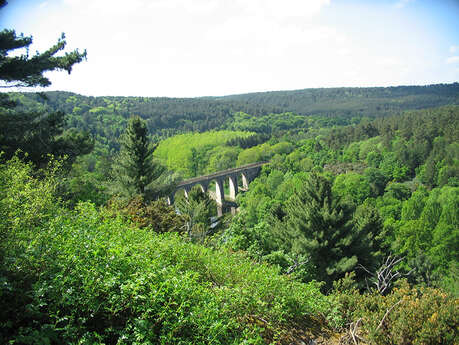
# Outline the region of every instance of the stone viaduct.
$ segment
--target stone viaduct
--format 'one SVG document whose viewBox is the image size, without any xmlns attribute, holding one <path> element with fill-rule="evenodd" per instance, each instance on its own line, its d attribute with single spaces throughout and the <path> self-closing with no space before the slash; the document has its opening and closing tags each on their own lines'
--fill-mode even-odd
<svg viewBox="0 0 459 345">
<path fill-rule="evenodd" d="M 175 191 L 169 196 L 168 201 L 169 204 L 173 204 L 175 193 L 183 188 L 186 198 L 190 191 L 195 185 L 199 185 L 204 193 L 208 193 L 211 182 L 215 181 L 216 190 L 213 196 L 216 201 L 219 208 L 219 216 L 222 212 L 221 208 L 225 200 L 224 189 L 224 183 L 226 179 L 228 179 L 229 185 L 229 197 L 230 201 L 234 202 L 239 190 L 238 185 L 238 177 L 242 177 L 242 190 L 248 190 L 248 185 L 254 178 L 258 176 L 262 166 L 269 162 L 258 162 L 226 170 L 207 175 L 201 176 L 183 181 L 178 184 Z"/>
</svg>

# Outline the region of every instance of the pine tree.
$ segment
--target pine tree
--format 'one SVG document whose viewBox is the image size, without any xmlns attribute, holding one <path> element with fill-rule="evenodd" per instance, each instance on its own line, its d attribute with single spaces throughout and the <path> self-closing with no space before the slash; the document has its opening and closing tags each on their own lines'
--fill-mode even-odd
<svg viewBox="0 0 459 345">
<path fill-rule="evenodd" d="M 15 31 L 10 29 L 5 29 L 0 32 L 0 79 L 5 84 L 0 87 L 27 87 L 40 86 L 45 87 L 51 85 L 50 80 L 42 74 L 48 71 L 64 70 L 70 73 L 74 64 L 81 62 L 87 55 L 86 50 L 81 53 L 77 49 L 71 52 L 67 52 L 62 56 L 54 56 L 64 49 L 66 45 L 65 35 L 63 33 L 56 44 L 44 52 L 29 56 L 29 48 L 33 41 L 32 36 L 17 35 Z M 12 52 L 18 49 L 25 49 L 25 54 L 8 56 Z M 8 3 L 4 0 L 0 0 L 0 8 Z"/>
<path fill-rule="evenodd" d="M 311 175 L 302 192 L 290 199 L 286 207 L 286 215 L 283 220 L 277 224 L 277 231 L 283 236 L 288 250 L 295 256 L 309 256 L 309 265 L 315 266 L 315 273 L 311 278 L 325 282 L 330 285 L 333 281 L 356 268 L 358 264 L 368 264 L 375 255 L 377 243 L 368 240 L 375 237 L 372 231 L 378 232 L 380 228 L 371 229 L 367 221 L 355 222 L 353 217 L 354 213 L 354 208 L 332 193 L 331 184 L 326 178 L 316 175 Z"/>
<path fill-rule="evenodd" d="M 150 145 L 148 138 L 148 130 L 145 122 L 140 117 L 136 116 L 130 119 L 127 127 L 120 141 L 121 146 L 119 154 L 114 164 L 113 169 L 115 183 L 114 188 L 115 193 L 123 197 L 130 198 L 136 196 L 140 196 L 145 200 L 151 200 L 159 196 L 164 186 L 159 180 L 165 171 L 163 167 L 153 159 L 153 152 L 155 148 Z"/>
<path fill-rule="evenodd" d="M 58 157 L 66 157 L 65 161 L 65 165 L 68 169 L 78 156 L 89 153 L 93 148 L 94 142 L 88 133 L 74 130 L 63 130 L 66 122 L 64 113 L 60 112 L 45 114 L 37 112 L 27 112 L 4 109 L 0 113 L 0 152 L 3 152 L 3 158 L 8 159 L 12 158 L 18 149 L 26 154 L 25 159 L 32 162 L 36 167 L 40 167 L 46 164 L 49 160 L 48 153 Z"/>
<path fill-rule="evenodd" d="M 64 114 L 60 112 L 49 114 L 41 112 L 25 112 L 14 109 L 16 102 L 10 99 L 8 95 L 0 93 L 0 151 L 4 152 L 3 158 L 8 159 L 12 157 L 18 149 L 27 153 L 27 160 L 32 161 L 37 167 L 42 165 L 48 161 L 47 153 L 56 156 L 67 156 L 66 162 L 70 165 L 78 155 L 89 153 L 93 147 L 93 141 L 87 133 L 64 130 L 65 124 Z M 80 62 L 86 58 L 86 50 L 82 54 L 77 50 L 67 52 L 62 56 L 54 56 L 65 48 L 66 44 L 64 33 L 56 44 L 44 52 L 30 56 L 28 51 L 32 41 L 32 36 L 17 35 L 14 30 L 5 29 L 0 32 L 0 88 L 46 86 L 52 85 L 50 81 L 43 73 L 56 70 L 64 70 L 70 73 L 73 65 Z M 6 0 L 0 0 L 0 8 L 6 5 Z M 17 50 L 25 50 L 25 54 L 18 54 Z"/>
</svg>

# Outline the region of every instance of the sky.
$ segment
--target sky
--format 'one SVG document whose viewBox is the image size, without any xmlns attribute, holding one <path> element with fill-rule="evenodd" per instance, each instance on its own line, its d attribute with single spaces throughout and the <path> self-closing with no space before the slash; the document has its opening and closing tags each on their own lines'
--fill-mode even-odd
<svg viewBox="0 0 459 345">
<path fill-rule="evenodd" d="M 459 0 L 193 0 L 8 0 L 8 5 L 0 10 L 0 29 L 7 28 L 32 36 L 34 40 L 29 52 L 44 51 L 55 43 L 63 31 L 67 35 L 67 52 L 77 48 L 87 50 L 88 60 L 74 66 L 71 76 L 64 72 L 51 72 L 46 75 L 52 80 L 52 86 L 42 90 L 64 90 L 90 96 L 121 96 L 182 97 L 217 96 L 254 92 L 325 87 L 355 87 L 435 84 L 459 82 Z M 21 91 L 33 91 L 38 89 L 21 89 Z"/>
</svg>

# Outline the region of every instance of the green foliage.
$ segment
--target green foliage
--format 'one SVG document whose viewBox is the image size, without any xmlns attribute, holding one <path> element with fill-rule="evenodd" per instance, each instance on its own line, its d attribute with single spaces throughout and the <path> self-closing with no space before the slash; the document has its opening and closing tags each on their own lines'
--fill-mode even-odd
<svg viewBox="0 0 459 345">
<path fill-rule="evenodd" d="M 289 113 L 271 114 L 255 117 L 242 112 L 239 112 L 234 115 L 234 118 L 228 126 L 230 129 L 238 131 L 246 131 L 270 134 L 279 133 L 283 131 L 305 127 L 309 123 L 306 117 Z"/>
<path fill-rule="evenodd" d="M 78 132 L 74 130 L 68 130 L 64 131 L 65 121 L 64 114 L 61 112 L 49 114 L 42 113 L 20 112 L 10 109 L 4 109 L 0 108 L 0 122 L 3 124 L 0 128 L 0 151 L 4 152 L 6 158 L 10 159 L 19 150 L 23 152 L 28 152 L 26 158 L 38 167 L 46 165 L 50 154 L 59 157 L 67 157 L 66 162 L 69 167 L 79 155 L 87 154 L 92 150 L 94 143 L 87 133 Z"/>
<path fill-rule="evenodd" d="M 41 98 L 38 94 L 10 94 L 20 105 L 22 110 L 28 111 L 65 112 L 69 120 L 67 127 L 90 132 L 93 137 L 110 151 L 119 149 L 118 138 L 125 128 L 129 118 L 134 114 L 146 120 L 149 131 L 155 138 L 166 138 L 180 133 L 227 129 L 248 130 L 275 136 L 284 136 L 288 141 L 295 142 L 305 138 L 314 138 L 320 134 L 328 147 L 335 150 L 354 141 L 360 141 L 380 135 L 383 142 L 389 142 L 399 133 L 398 128 L 403 122 L 403 135 L 412 136 L 409 127 L 429 128 L 429 133 L 416 132 L 415 146 L 410 142 L 405 145 L 409 150 L 414 149 L 406 157 L 423 157 L 431 139 L 431 135 L 446 130 L 445 135 L 449 137 L 455 133 L 455 108 L 450 106 L 433 110 L 409 113 L 407 117 L 398 115 L 403 110 L 423 108 L 457 103 L 457 83 L 449 85 L 434 85 L 426 87 L 323 89 L 296 91 L 280 93 L 288 97 L 275 105 L 268 98 L 278 99 L 280 94 L 273 93 L 248 95 L 242 95 L 240 101 L 236 95 L 229 98 L 196 98 L 192 99 L 129 97 L 87 97 L 66 92 L 45 92 L 46 99 Z M 254 137 L 248 142 L 239 142 L 238 146 L 245 148 L 264 142 L 269 138 Z M 359 154 L 364 155 L 370 146 L 362 145 Z M 302 104 L 296 110 L 288 108 L 290 104 Z M 373 116 L 378 119 L 372 122 L 362 116 Z M 415 154 L 417 145 L 425 148 Z M 426 119 L 418 121 L 419 114 Z M 431 121 L 428 117 L 433 117 L 436 121 Z M 408 160 L 404 165 L 410 167 Z M 260 99 L 266 98 L 266 102 Z"/>
<path fill-rule="evenodd" d="M 370 187 L 371 192 L 371 196 L 376 197 L 384 194 L 384 192 L 388 179 L 379 169 L 373 167 L 369 167 L 364 171 L 364 175 L 368 182 Z"/>
<path fill-rule="evenodd" d="M 211 219 L 216 216 L 217 206 L 216 202 L 203 192 L 198 186 L 190 190 L 187 197 L 183 194 L 177 196 L 174 205 L 177 209 L 179 213 L 183 216 L 185 224 L 184 229 L 186 232 L 189 239 L 201 241 L 217 229 L 211 227 L 212 224 Z"/>
<path fill-rule="evenodd" d="M 209 173 L 213 172 L 226 170 L 234 167 L 237 160 L 239 154 L 242 150 L 238 147 L 218 146 L 208 152 L 209 158 L 210 156 L 207 166 L 206 172 Z"/>
<path fill-rule="evenodd" d="M 125 222 L 124 217 L 102 210 L 97 210 L 92 203 L 81 203 L 73 210 L 67 210 L 53 197 L 55 181 L 52 176 L 41 180 L 31 177 L 31 167 L 15 159 L 0 166 L 0 206 L 2 231 L 0 272 L 2 305 L 0 319 L 2 343 L 88 343 L 237 344 L 292 343 L 299 333 L 306 336 L 319 331 L 330 308 L 329 300 L 320 293 L 318 283 L 302 284 L 279 274 L 278 269 L 265 265 L 255 264 L 244 255 L 209 248 L 183 241 L 180 237 L 170 234 L 157 235 L 148 228 L 136 228 Z"/>
<path fill-rule="evenodd" d="M 302 280 L 316 279 L 331 284 L 334 278 L 354 269 L 360 264 L 370 269 L 375 266 L 380 255 L 384 236 L 382 220 L 376 208 L 369 203 L 359 206 L 356 210 L 332 193 L 330 182 L 321 177 L 312 178 L 308 173 L 284 174 L 277 170 L 265 169 L 261 176 L 251 183 L 249 191 L 238 199 L 242 209 L 222 238 L 225 245 L 235 250 L 245 249 L 251 257 L 278 265 L 283 272 L 290 273 Z M 363 283 L 363 269 L 359 273 L 359 282 Z"/>
<path fill-rule="evenodd" d="M 16 93 L 0 98 L 0 143 L 4 158 L 11 158 L 19 147 L 36 166 L 42 166 L 50 159 L 45 154 L 69 155 L 67 162 L 74 164 L 68 177 L 56 176 L 56 165 L 51 172 L 37 171 L 15 158 L 0 166 L 0 297 L 5 307 L 0 311 L 1 343 L 250 343 L 308 343 L 311 333 L 324 331 L 324 315 L 333 326 L 354 322 L 356 333 L 371 343 L 457 343 L 457 301 L 435 287 L 458 294 L 458 199 L 459 134 L 458 105 L 397 113 L 404 110 L 457 102 L 458 84 L 420 87 L 307 90 L 232 96 L 227 98 L 180 99 L 129 97 L 88 97 L 62 92 L 50 92 L 43 95 Z M 155 174 L 156 162 L 152 159 L 150 142 L 162 140 L 154 156 L 187 178 L 262 160 L 272 161 L 250 185 L 249 191 L 238 194 L 239 214 L 228 222 L 230 227 L 212 237 L 213 250 L 202 246 L 204 237 L 217 231 L 209 225 L 216 206 L 201 192 L 192 190 L 188 199 L 177 197 L 178 215 L 162 201 L 147 202 L 165 185 L 170 186 L 175 176 Z M 412 289 L 402 283 L 387 296 L 358 293 L 365 278 L 359 264 L 372 271 L 385 249 L 396 255 L 407 257 L 397 270 L 415 269 L 408 279 L 419 285 Z M 127 200 L 111 199 L 108 209 L 97 209 L 92 202 L 102 206 L 107 200 L 107 180 L 112 164 Z M 345 276 L 347 280 L 334 284 L 339 291 L 326 299 L 318 290 Z M 91 142 L 79 130 L 90 132 L 96 139 L 95 150 L 87 156 Z M 139 115 L 137 127 L 127 123 L 132 114 Z M 118 139 L 128 126 L 121 148 Z M 187 230 L 187 237 L 170 233 Z M 326 283 L 300 284 L 315 279 Z"/>
<path fill-rule="evenodd" d="M 234 158 L 234 153 L 239 150 L 231 148 L 227 148 L 223 145 L 228 141 L 237 138 L 243 138 L 248 137 L 252 134 L 248 132 L 226 131 L 213 131 L 202 133 L 190 133 L 178 135 L 168 138 L 160 143 L 154 154 L 158 159 L 170 169 L 180 173 L 185 177 L 191 177 L 201 175 L 206 172 L 214 172 L 219 170 L 210 170 L 219 168 L 218 163 L 213 163 L 211 167 L 209 164 L 210 161 L 214 162 L 219 156 L 227 154 L 230 158 Z M 234 167 L 235 161 L 231 162 L 227 160 L 223 165 L 229 168 Z M 229 162 L 232 165 L 228 166 Z M 218 156 L 215 158 L 211 157 Z"/>
<path fill-rule="evenodd" d="M 425 254 L 429 260 L 434 266 L 430 269 L 447 278 L 450 266 L 459 261 L 459 257 L 457 251 L 459 244 L 459 219 L 457 210 L 459 209 L 459 188 L 446 186 L 445 187 L 434 189 L 431 193 L 427 194 L 422 188 L 403 204 L 401 221 L 396 231 L 398 250 L 409 258 L 414 259 L 421 254 Z M 422 269 L 418 274 L 423 274 Z"/>
<path fill-rule="evenodd" d="M 163 200 L 152 201 L 147 203 L 140 196 L 136 196 L 126 204 L 115 198 L 110 200 L 108 207 L 109 211 L 115 214 L 120 214 L 127 217 L 127 219 L 131 221 L 133 226 L 140 228 L 144 228 L 147 227 L 158 233 L 171 232 L 183 232 L 185 227 L 185 221 L 183 216 L 177 214 L 172 206 L 167 205 L 165 201 Z"/>
<path fill-rule="evenodd" d="M 368 267 L 374 267 L 379 254 L 379 243 L 377 239 L 382 229 L 382 225 L 376 210 L 368 206 L 363 209 L 359 209 L 354 220 L 352 208 L 343 202 L 336 196 L 332 194 L 331 183 L 321 176 L 312 175 L 299 194 L 290 199 L 285 208 L 286 217 L 277 226 L 279 233 L 283 233 L 290 251 L 307 256 L 315 268 L 313 278 L 331 284 L 334 280 L 355 269 L 358 264 Z"/>
<path fill-rule="evenodd" d="M 274 154 L 271 147 L 268 143 L 265 143 L 260 145 L 247 149 L 241 152 L 238 157 L 237 163 L 238 167 L 246 164 L 269 160 L 272 156 Z"/>
<path fill-rule="evenodd" d="M 410 188 L 407 184 L 394 182 L 388 184 L 385 189 L 385 196 L 387 197 L 396 199 L 401 200 L 406 200 L 410 197 L 411 193 L 411 189 Z"/>
<path fill-rule="evenodd" d="M 272 106 L 304 115 L 324 115 L 332 122 L 337 119 L 342 121 L 342 117 L 350 119 L 354 117 L 371 116 L 380 117 L 405 110 L 435 107 L 447 104 L 457 104 L 459 86 L 458 82 L 451 84 L 442 84 L 426 86 L 409 86 L 366 88 L 328 88 L 270 92 L 235 95 L 219 98 L 223 100 L 239 101 L 261 106 Z M 325 127 L 325 122 L 320 125 Z M 368 132 L 367 128 L 364 132 Z"/>
<path fill-rule="evenodd" d="M 147 130 L 145 122 L 138 117 L 133 117 L 129 122 L 128 126 L 121 139 L 121 149 L 119 154 L 113 165 L 113 173 L 115 178 L 114 191 L 124 197 L 129 199 L 138 195 L 147 200 L 151 200 L 156 197 L 162 194 L 162 189 L 166 188 L 159 181 L 160 177 L 165 173 L 165 169 L 157 162 L 153 161 L 153 150 L 147 136 Z"/>
<path fill-rule="evenodd" d="M 459 300 L 437 289 L 410 287 L 407 283 L 402 281 L 389 295 L 383 296 L 375 292 L 361 294 L 347 282 L 342 281 L 335 284 L 334 297 L 344 318 L 342 324 L 351 324 L 355 336 L 359 336 L 365 343 L 378 344 L 454 344 L 458 342 L 458 332 L 457 325 L 459 321 L 457 311 L 459 304 Z M 341 338 L 342 342 L 352 339 L 351 333 L 344 333 Z"/>
<path fill-rule="evenodd" d="M 371 196 L 371 188 L 369 183 L 365 177 L 361 175 L 354 173 L 348 173 L 346 174 L 342 174 L 337 176 L 334 182 L 333 187 L 333 192 L 343 198 L 347 198 L 351 201 L 357 205 L 362 204 L 364 200 Z"/>
<path fill-rule="evenodd" d="M 109 198 L 109 190 L 107 180 L 107 176 L 109 176 L 111 171 L 112 159 L 108 157 L 98 144 L 90 154 L 77 157 L 62 185 L 61 194 L 62 198 L 71 206 L 75 206 L 80 201 L 90 201 L 100 206 L 106 204 Z"/>
</svg>

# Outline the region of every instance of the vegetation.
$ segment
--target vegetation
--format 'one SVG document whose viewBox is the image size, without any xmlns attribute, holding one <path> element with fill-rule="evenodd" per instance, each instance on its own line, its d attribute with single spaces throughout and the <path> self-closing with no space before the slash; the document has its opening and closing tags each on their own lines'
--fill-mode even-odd
<svg viewBox="0 0 459 345">
<path fill-rule="evenodd" d="M 280 91 L 235 95 L 219 98 L 219 100 L 226 100 L 243 102 L 264 107 L 268 106 L 275 107 L 301 115 L 323 115 L 333 119 L 341 117 L 347 118 L 358 117 L 378 117 L 390 115 L 404 110 L 430 108 L 450 104 L 458 104 L 459 83 L 422 86 L 374 87 L 370 88 L 333 88 L 309 89 L 290 91 Z"/>
<path fill-rule="evenodd" d="M 326 315 L 330 303 L 320 292 L 316 283 L 303 284 L 279 274 L 277 268 L 252 263 L 243 253 L 235 254 L 190 243 L 170 233 L 157 235 L 150 226 L 139 228 L 121 216 L 104 209 L 98 210 L 90 203 L 81 203 L 73 210 L 66 209 L 55 197 L 56 178 L 51 171 L 41 180 L 31 177 L 32 167 L 15 158 L 1 165 L 0 171 L 1 191 L 1 283 L 2 308 L 0 316 L 2 343 L 61 343 L 178 343 L 211 344 L 244 343 L 261 344 L 267 341 L 279 341 L 285 343 L 298 336 L 294 328 L 301 324 L 312 332 L 315 324 L 319 325 L 321 314 Z"/>
<path fill-rule="evenodd" d="M 164 189 L 168 187 L 160 183 L 159 180 L 166 170 L 157 162 L 153 161 L 153 149 L 148 141 L 146 124 L 140 117 L 132 117 L 129 122 L 125 132 L 122 136 L 120 152 L 115 160 L 113 168 L 114 182 L 113 186 L 115 191 L 119 191 L 119 194 L 129 200 L 136 196 L 140 196 L 143 200 L 151 200 L 161 195 Z"/>
<path fill-rule="evenodd" d="M 193 99 L 122 97 L 87 97 L 65 92 L 0 94 L 0 343 L 11 344 L 398 344 L 459 344 L 459 252 L 459 83 L 417 87 L 313 89 Z M 65 47 L 64 35 L 50 50 L 34 56 L 10 54 L 13 50 L 27 48 L 33 40 L 9 30 L 0 31 L 0 79 L 5 85 L 46 86 L 51 82 L 42 74 L 49 70 L 67 70 L 87 56 L 77 50 L 56 57 Z M 246 191 L 237 195 L 238 214 L 216 217 L 216 203 L 197 186 L 186 193 L 177 192 L 174 207 L 161 198 L 173 191 L 178 178 L 188 178 L 259 161 L 270 161 Z"/>
<path fill-rule="evenodd" d="M 162 141 L 158 146 L 154 154 L 162 162 L 170 169 L 179 172 L 185 177 L 193 177 L 234 167 L 240 148 L 233 146 L 222 148 L 226 142 L 240 138 L 248 138 L 252 134 L 248 132 L 226 131 L 213 131 L 202 133 L 190 133 L 173 136 Z"/>
<path fill-rule="evenodd" d="M 109 198 L 100 185 L 117 183 L 109 179 L 111 160 L 94 160 L 103 150 L 78 159 L 69 173 L 61 169 L 58 161 L 41 170 L 15 157 L 0 164 L 1 274 L 2 312 L 0 316 L 2 342 L 31 343 L 37 342 L 144 343 L 299 343 L 321 338 L 325 342 L 396 343 L 457 343 L 458 220 L 459 186 L 457 179 L 457 105 L 413 112 L 337 128 L 286 135 L 281 131 L 272 134 L 268 140 L 255 133 L 229 131 L 182 135 L 161 142 L 172 162 L 180 154 L 176 142 L 189 149 L 187 164 L 193 163 L 202 170 L 236 165 L 259 160 L 271 160 L 247 191 L 238 196 L 239 214 L 220 220 L 217 228 L 209 219 L 215 216 L 215 204 L 194 188 L 187 198 L 176 196 L 179 215 L 162 201 L 151 201 L 138 190 L 124 201 Z M 133 119 L 121 142 L 121 152 L 128 161 L 142 151 L 145 163 L 152 164 L 146 129 L 141 118 Z M 129 136 L 142 150 L 126 144 Z M 161 187 L 162 181 L 153 182 L 153 189 Z M 357 133 L 368 133 L 356 140 Z"/>
<path fill-rule="evenodd" d="M 77 156 L 88 153 L 93 149 L 93 143 L 88 134 L 74 129 L 65 129 L 66 120 L 63 112 L 57 110 L 48 114 L 41 109 L 27 109 L 15 108 L 17 102 L 7 94 L 1 93 L 0 100 L 0 152 L 4 152 L 5 156 L 11 158 L 18 149 L 27 153 L 26 158 L 38 166 L 45 164 L 48 160 L 48 154 L 62 157 L 66 156 L 69 167 Z M 86 50 L 82 54 L 77 50 L 67 52 L 62 56 L 55 56 L 64 49 L 67 43 L 63 34 L 56 44 L 43 53 L 37 53 L 33 56 L 29 57 L 29 47 L 32 43 L 32 36 L 17 35 L 14 30 L 5 29 L 0 32 L 0 88 L 42 86 L 49 86 L 51 83 L 44 73 L 49 71 L 64 70 L 70 73 L 74 64 L 79 63 L 86 58 Z M 6 5 L 6 0 L 0 0 L 0 8 Z M 22 54 L 18 54 L 17 49 L 26 51 Z M 42 95 L 38 97 L 46 97 Z"/>
</svg>

